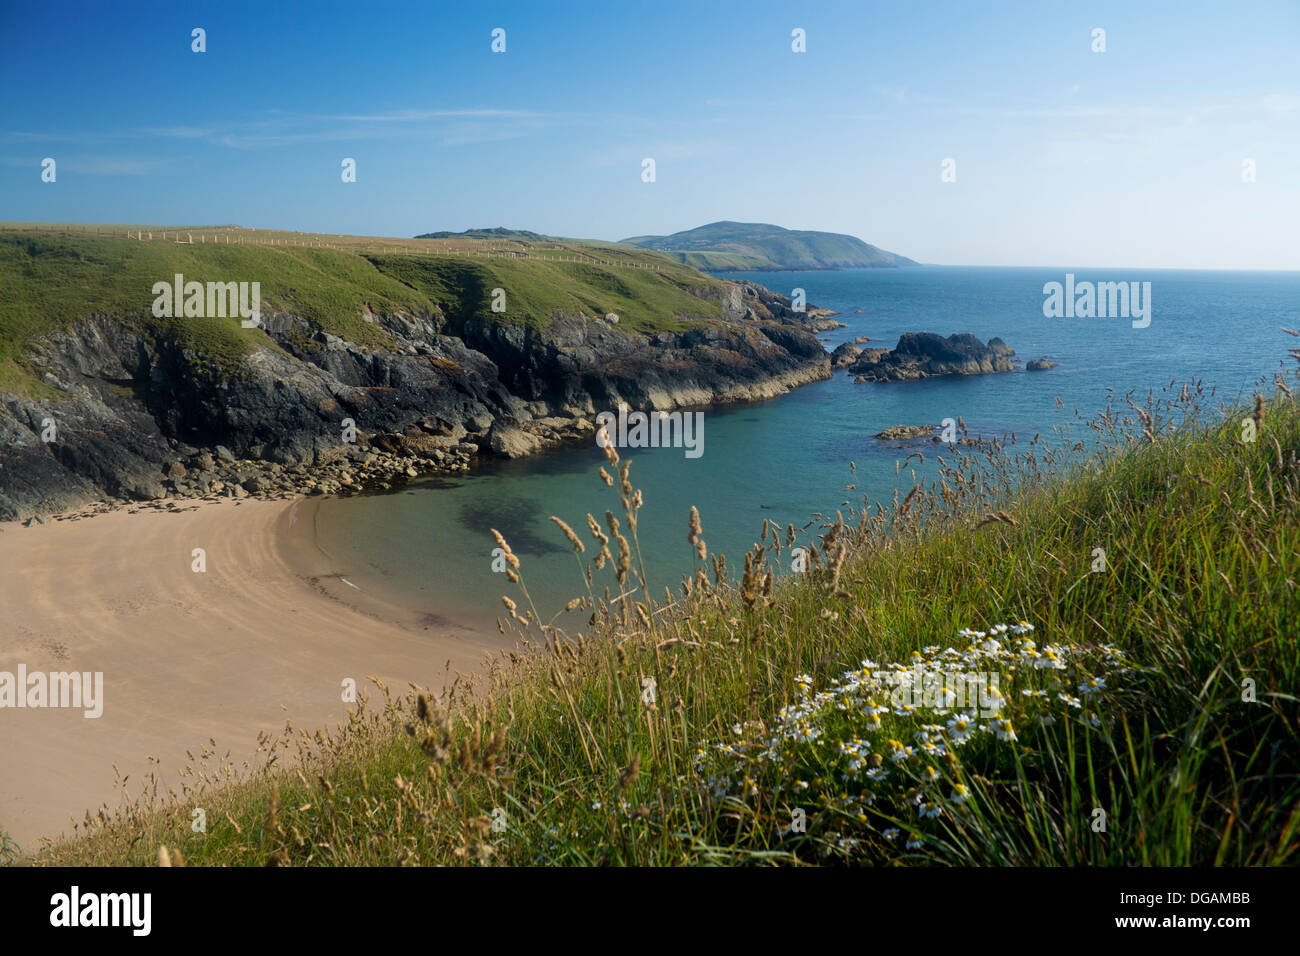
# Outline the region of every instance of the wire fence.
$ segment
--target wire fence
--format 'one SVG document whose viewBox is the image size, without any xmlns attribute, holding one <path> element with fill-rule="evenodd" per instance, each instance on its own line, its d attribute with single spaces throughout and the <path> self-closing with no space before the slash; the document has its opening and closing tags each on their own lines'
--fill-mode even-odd
<svg viewBox="0 0 1300 956">
<path fill-rule="evenodd" d="M 288 235 L 269 231 L 227 227 L 161 227 L 47 223 L 0 223 L 0 231 L 65 235 L 94 235 L 183 244 L 249 245 L 285 248 L 317 248 L 356 253 L 483 257 L 577 264 L 662 272 L 662 266 L 652 263 L 608 260 L 564 246 L 558 247 L 555 254 L 540 253 L 527 248 L 506 248 L 490 245 L 492 240 L 461 239 L 450 245 L 444 240 L 405 239 L 396 241 L 372 240 L 367 237 L 350 237 L 296 233 Z"/>
</svg>

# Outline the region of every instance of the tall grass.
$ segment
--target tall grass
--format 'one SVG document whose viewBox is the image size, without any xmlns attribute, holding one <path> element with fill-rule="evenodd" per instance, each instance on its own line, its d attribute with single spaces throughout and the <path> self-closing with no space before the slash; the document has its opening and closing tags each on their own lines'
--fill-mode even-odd
<svg viewBox="0 0 1300 956">
<path fill-rule="evenodd" d="M 539 616 L 526 590 L 528 566 L 512 556 L 503 624 L 523 641 L 475 681 L 457 680 L 440 692 L 379 690 L 340 728 L 267 736 L 264 765 L 246 780 L 197 767 L 178 792 L 141 794 L 132 805 L 88 819 L 80 838 L 44 848 L 36 863 L 155 863 L 163 846 L 171 864 L 450 864 L 677 865 L 681 864 L 1272 865 L 1294 862 L 1300 814 L 1297 686 L 1300 615 L 1300 412 L 1282 378 L 1277 392 L 1249 407 L 1207 410 L 1205 390 L 1193 384 L 1165 402 L 1127 400 L 1095 421 L 1096 443 L 976 443 L 944 450 L 936 474 L 889 504 L 866 502 L 804 533 L 766 523 L 756 545 L 728 570 L 693 513 L 681 529 L 696 566 L 676 593 L 648 594 L 639 555 L 639 504 L 630 463 L 611 448 L 602 475 L 609 506 L 555 517 L 582 576 L 567 610 L 585 614 L 586 627 L 574 634 Z M 886 671 L 961 657 L 1002 674 L 1006 705 L 964 737 L 958 708 L 901 706 L 872 682 L 866 662 Z M 206 809 L 207 833 L 191 832 L 192 807 Z M 803 558 L 803 573 L 775 574 Z"/>
</svg>

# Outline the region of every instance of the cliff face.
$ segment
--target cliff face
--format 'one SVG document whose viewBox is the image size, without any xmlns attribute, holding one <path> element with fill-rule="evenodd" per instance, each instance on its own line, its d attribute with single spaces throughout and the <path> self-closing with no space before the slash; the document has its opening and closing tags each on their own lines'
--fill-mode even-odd
<svg viewBox="0 0 1300 956">
<path fill-rule="evenodd" d="M 353 419 L 361 447 L 402 447 L 428 436 L 485 454 L 522 455 L 544 444 L 590 433 L 593 414 L 625 402 L 632 408 L 662 409 L 769 397 L 830 374 L 829 358 L 805 324 L 809 319 L 766 290 L 729 286 L 723 319 L 703 321 L 684 331 L 645 334 L 619 329 L 614 319 L 577 314 L 555 315 L 544 330 L 471 319 L 459 338 L 442 334 L 443 317 L 396 314 L 371 316 L 392 338 L 389 349 L 366 348 L 329 333 L 292 314 L 267 314 L 262 323 L 273 344 L 257 348 L 230 371 L 220 371 L 158 330 L 144 331 L 110 317 L 95 317 L 35 341 L 25 357 L 48 386 L 67 397 L 45 400 L 0 395 L 0 520 L 58 511 L 98 498 L 146 500 L 196 491 L 185 482 L 178 461 L 201 459 L 211 451 L 280 467 L 322 466 L 357 449 L 343 440 L 344 419 Z"/>
</svg>

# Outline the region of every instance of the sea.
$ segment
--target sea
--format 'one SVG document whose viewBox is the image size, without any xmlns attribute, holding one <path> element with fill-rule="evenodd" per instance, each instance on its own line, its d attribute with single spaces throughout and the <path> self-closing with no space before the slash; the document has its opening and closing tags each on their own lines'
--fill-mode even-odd
<svg viewBox="0 0 1300 956">
<path fill-rule="evenodd" d="M 703 409 L 701 455 L 675 447 L 622 449 L 644 501 L 638 524 L 639 553 L 657 599 L 695 571 L 697 559 L 687 540 L 689 509 L 697 506 L 709 554 L 724 553 L 734 574 L 768 521 L 814 530 L 841 511 L 889 500 L 933 467 L 936 446 L 885 442 L 872 436 L 890 426 L 963 421 L 970 435 L 1053 442 L 1093 440 L 1086 422 L 1108 406 L 1170 396 L 1185 383 L 1200 382 L 1213 403 L 1247 401 L 1280 370 L 1296 365 L 1286 355 L 1300 341 L 1281 330 L 1300 328 L 1300 272 L 1268 272 L 923 266 L 901 269 L 727 274 L 790 296 L 802 288 L 809 304 L 834 310 L 845 327 L 818 335 L 828 349 L 866 335 L 866 347 L 893 347 L 904 332 L 966 333 L 1005 340 L 1022 362 L 1043 357 L 1059 364 L 1053 369 L 893 383 L 856 383 L 846 371 L 765 402 Z M 593 555 L 585 518 L 592 513 L 604 525 L 607 508 L 623 521 L 618 489 L 607 487 L 597 472 L 606 458 L 593 442 L 512 461 L 493 461 L 464 476 L 419 480 L 392 492 L 322 500 L 316 514 L 316 542 L 354 587 L 444 621 L 495 632 L 503 595 L 549 619 L 571 598 L 586 594 L 585 561 Z M 1066 282 L 1069 273 L 1077 290 L 1084 282 L 1150 283 L 1150 322 L 1140 328 L 1128 317 L 1047 317 L 1045 285 Z M 491 529 L 501 531 L 518 559 L 527 596 L 503 574 Z M 590 550 L 578 559 L 551 517 L 556 515 L 580 533 Z M 608 568 L 595 574 L 594 590 L 618 592 Z M 918 449 L 928 462 L 900 464 Z"/>
</svg>

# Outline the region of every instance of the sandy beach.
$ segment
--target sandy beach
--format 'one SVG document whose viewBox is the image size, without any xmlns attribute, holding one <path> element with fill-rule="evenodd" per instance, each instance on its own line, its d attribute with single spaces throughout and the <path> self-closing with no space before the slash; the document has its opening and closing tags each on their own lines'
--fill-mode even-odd
<svg viewBox="0 0 1300 956">
<path fill-rule="evenodd" d="M 0 525 L 0 672 L 103 672 L 103 714 L 93 719 L 74 709 L 0 708 L 0 826 L 29 851 L 43 838 L 69 833 L 88 810 L 119 803 L 115 765 L 133 796 L 151 770 L 167 785 L 211 737 L 236 767 L 255 757 L 259 732 L 279 732 L 290 719 L 297 728 L 329 726 L 345 718 L 342 682 L 351 677 L 361 692 L 375 694 L 367 676 L 376 674 L 391 688 L 405 690 L 408 682 L 436 688 L 460 673 L 482 670 L 486 657 L 510 645 L 496 632 L 456 625 L 429 609 L 403 608 L 373 597 L 346 581 L 350 568 L 338 567 L 313 544 L 314 500 L 178 502 L 179 510 L 123 509 L 80 520 L 49 521 L 39 526 Z M 196 547 L 205 551 L 206 571 L 192 570 Z"/>
</svg>

